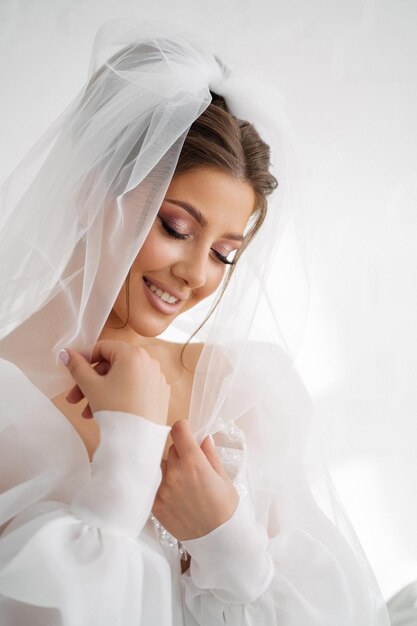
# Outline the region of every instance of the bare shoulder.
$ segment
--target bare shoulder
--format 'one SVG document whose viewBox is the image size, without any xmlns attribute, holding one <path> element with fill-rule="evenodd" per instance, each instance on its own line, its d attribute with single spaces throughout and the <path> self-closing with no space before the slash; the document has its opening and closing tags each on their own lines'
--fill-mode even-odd
<svg viewBox="0 0 417 626">
<path fill-rule="evenodd" d="M 183 354 L 183 358 L 185 363 L 187 367 L 193 371 L 195 371 L 198 362 L 205 345 L 204 343 L 189 343 L 185 348 Z M 180 353 L 182 349 L 182 345 L 178 344 Z"/>
</svg>

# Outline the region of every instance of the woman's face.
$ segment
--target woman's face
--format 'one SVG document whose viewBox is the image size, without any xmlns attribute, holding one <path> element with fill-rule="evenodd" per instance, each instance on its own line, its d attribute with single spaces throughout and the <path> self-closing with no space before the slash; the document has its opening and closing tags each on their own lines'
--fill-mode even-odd
<svg viewBox="0 0 417 626">
<path fill-rule="evenodd" d="M 200 167 L 177 175 L 173 177 L 157 216 L 147 237 L 131 268 L 129 294 L 130 304 L 129 327 L 143 337 L 157 337 L 171 324 L 174 319 L 212 294 L 219 286 L 225 273 L 227 265 L 222 258 L 232 260 L 235 252 L 242 244 L 243 233 L 255 205 L 255 194 L 249 183 L 238 180 L 214 167 Z M 116 300 L 109 320 L 123 324 L 128 317 L 125 282 Z"/>
</svg>

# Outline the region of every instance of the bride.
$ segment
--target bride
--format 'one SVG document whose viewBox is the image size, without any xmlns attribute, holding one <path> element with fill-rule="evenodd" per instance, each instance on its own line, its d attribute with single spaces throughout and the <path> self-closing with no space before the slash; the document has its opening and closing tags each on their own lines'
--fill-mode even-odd
<svg viewBox="0 0 417 626">
<path fill-rule="evenodd" d="M 0 316 L 0 624 L 4 626 L 150 626 L 250 626 L 389 626 L 386 608 L 373 574 L 309 437 L 313 405 L 278 331 L 265 317 L 280 318 L 264 288 L 289 214 L 291 191 L 287 169 L 290 159 L 280 101 L 265 81 L 230 67 L 190 34 L 163 23 L 118 21 L 104 24 L 95 40 L 88 83 L 6 182 L 0 226 L 0 260 L 3 280 Z M 172 341 L 171 329 L 191 334 L 185 343 Z"/>
<path fill-rule="evenodd" d="M 194 370 L 203 345 L 196 343 L 187 345 L 188 366 L 181 362 L 181 344 L 156 338 L 167 328 L 174 318 L 212 294 L 219 286 L 230 258 L 243 244 L 243 232 L 255 205 L 255 193 L 249 181 L 239 180 L 208 162 L 208 166 L 194 167 L 173 177 L 155 222 L 129 272 L 129 292 L 124 284 L 100 336 L 97 355 L 110 361 L 124 359 L 126 370 L 115 374 L 113 367 L 104 380 L 90 380 L 90 369 L 85 359 L 76 354 L 68 365 L 78 385 L 72 390 L 67 390 L 54 398 L 54 403 L 73 425 L 85 444 L 91 462 L 100 440 L 100 428 L 94 417 L 83 419 L 103 407 L 136 413 L 155 423 L 173 425 L 182 420 L 176 427 L 175 446 L 169 433 L 162 458 L 166 463 L 171 445 L 171 463 L 180 447 L 194 441 L 187 425 Z M 194 494 L 188 484 L 182 484 L 181 490 L 171 494 L 173 508 L 165 512 L 158 506 L 157 516 L 177 539 L 193 538 L 206 534 L 228 519 L 237 507 L 237 492 L 206 440 L 202 448 L 227 483 L 223 494 L 219 489 L 220 482 L 213 481 L 213 469 L 206 463 L 207 475 L 202 475 L 201 480 L 207 483 L 207 493 L 202 492 L 198 485 Z M 199 118 L 201 126 L 211 114 L 220 129 L 220 114 L 210 105 L 209 110 Z M 129 350 L 108 340 L 118 340 L 145 351 L 157 364 L 158 368 L 138 350 Z M 262 145 L 254 133 L 252 142 L 259 141 L 258 167 L 261 167 Z M 85 389 L 90 405 L 83 401 L 80 388 Z M 195 444 L 194 453 L 202 460 L 203 454 Z M 187 139 L 180 160 L 187 155 Z M 161 492 L 169 475 L 164 474 Z M 212 490 L 216 490 L 216 498 L 209 497 Z M 184 527 L 177 519 L 182 513 Z"/>
<path fill-rule="evenodd" d="M 129 272 L 129 293 L 125 281 L 99 338 L 121 340 L 131 345 L 144 348 L 159 363 L 170 388 L 170 397 L 167 423 L 171 426 L 178 420 L 188 415 L 194 370 L 203 345 L 194 343 L 188 345 L 184 354 L 190 361 L 187 368 L 181 361 L 181 344 L 158 339 L 175 318 L 215 292 L 219 286 L 231 257 L 243 244 L 243 232 L 255 205 L 255 194 L 250 182 L 236 179 L 232 171 L 228 173 L 209 162 L 207 154 L 200 157 L 207 159 L 207 165 L 195 167 L 174 176 L 151 230 Z M 87 421 L 80 419 L 86 403 L 74 405 L 65 400 L 68 390 L 53 399 L 56 405 L 66 415 L 83 439 L 91 460 L 99 440 L 99 430 L 94 418 Z M 209 109 L 200 119 L 201 126 L 210 122 L 217 125 L 217 132 L 221 132 L 221 114 L 210 105 Z M 265 158 L 260 146 L 257 166 L 261 168 L 261 158 Z M 187 139 L 180 160 L 187 158 Z M 169 295 L 177 298 L 174 303 L 167 303 Z M 201 152 L 206 149 L 201 135 Z M 121 393 L 116 387 L 112 392 Z M 194 134 L 191 130 L 189 142 Z M 73 399 L 81 400 L 76 394 Z M 197 133 L 197 124 L 193 132 Z"/>
</svg>

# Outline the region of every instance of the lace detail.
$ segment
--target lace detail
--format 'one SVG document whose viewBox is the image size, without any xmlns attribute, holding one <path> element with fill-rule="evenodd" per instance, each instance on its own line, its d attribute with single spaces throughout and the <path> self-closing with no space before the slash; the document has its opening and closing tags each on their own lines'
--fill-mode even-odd
<svg viewBox="0 0 417 626">
<path fill-rule="evenodd" d="M 217 452 L 229 476 L 233 481 L 241 499 L 247 498 L 249 491 L 246 482 L 246 458 L 247 450 L 245 434 L 243 430 L 236 426 L 234 422 L 224 422 L 220 417 L 220 425 L 216 434 L 220 438 L 226 440 L 229 445 L 216 446 Z"/>
<path fill-rule="evenodd" d="M 188 560 L 188 553 L 180 541 L 179 541 L 165 529 L 165 528 L 151 512 L 150 518 L 154 524 L 158 532 L 159 537 L 159 541 L 163 544 L 171 548 L 177 547 L 180 554 L 180 560 Z"/>
</svg>

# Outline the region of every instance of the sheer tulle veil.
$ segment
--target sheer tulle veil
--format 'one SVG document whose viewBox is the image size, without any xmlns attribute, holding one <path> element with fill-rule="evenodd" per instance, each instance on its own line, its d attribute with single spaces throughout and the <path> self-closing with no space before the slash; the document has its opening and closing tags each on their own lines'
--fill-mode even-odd
<svg viewBox="0 0 417 626">
<path fill-rule="evenodd" d="M 89 357 L 130 268 L 155 219 L 175 169 L 185 137 L 192 123 L 210 105 L 212 91 L 224 97 L 232 114 L 253 124 L 272 151 L 270 169 L 280 184 L 269 197 L 267 215 L 259 231 L 239 259 L 223 297 L 194 340 L 205 343 L 195 373 L 189 416 L 191 428 L 199 442 L 207 433 L 215 433 L 232 421 L 245 432 L 247 459 L 252 482 L 251 489 L 259 520 L 268 525 L 270 536 L 283 543 L 292 529 L 315 535 L 319 520 L 327 518 L 316 539 L 335 547 L 336 530 L 344 537 L 358 621 L 345 624 L 389 624 L 378 586 L 325 469 L 311 422 L 313 404 L 293 365 L 308 313 L 309 269 L 303 214 L 305 207 L 297 188 L 303 180 L 295 143 L 279 90 L 266 77 L 239 66 L 237 59 L 226 59 L 213 52 L 207 42 L 177 26 L 158 21 L 119 20 L 104 24 L 96 35 L 86 85 L 7 179 L 1 192 L 0 239 L 1 292 L 0 311 L 0 384 L 3 402 L 0 412 L 0 455 L 7 464 L 8 429 L 11 425 L 27 443 L 28 457 L 13 461 L 21 465 L 21 476 L 30 476 L 23 490 L 13 492 L 1 511 L 0 524 L 39 496 L 45 497 L 66 461 L 53 453 L 49 459 L 36 458 L 36 439 L 28 426 L 34 403 L 44 404 L 74 383 L 57 358 L 62 347 L 72 347 Z M 164 336 L 185 342 L 216 303 L 217 294 L 177 318 Z M 285 275 L 296 255 L 300 269 L 298 281 L 289 285 Z M 63 445 L 51 429 L 44 433 L 52 450 Z"/>
</svg>

